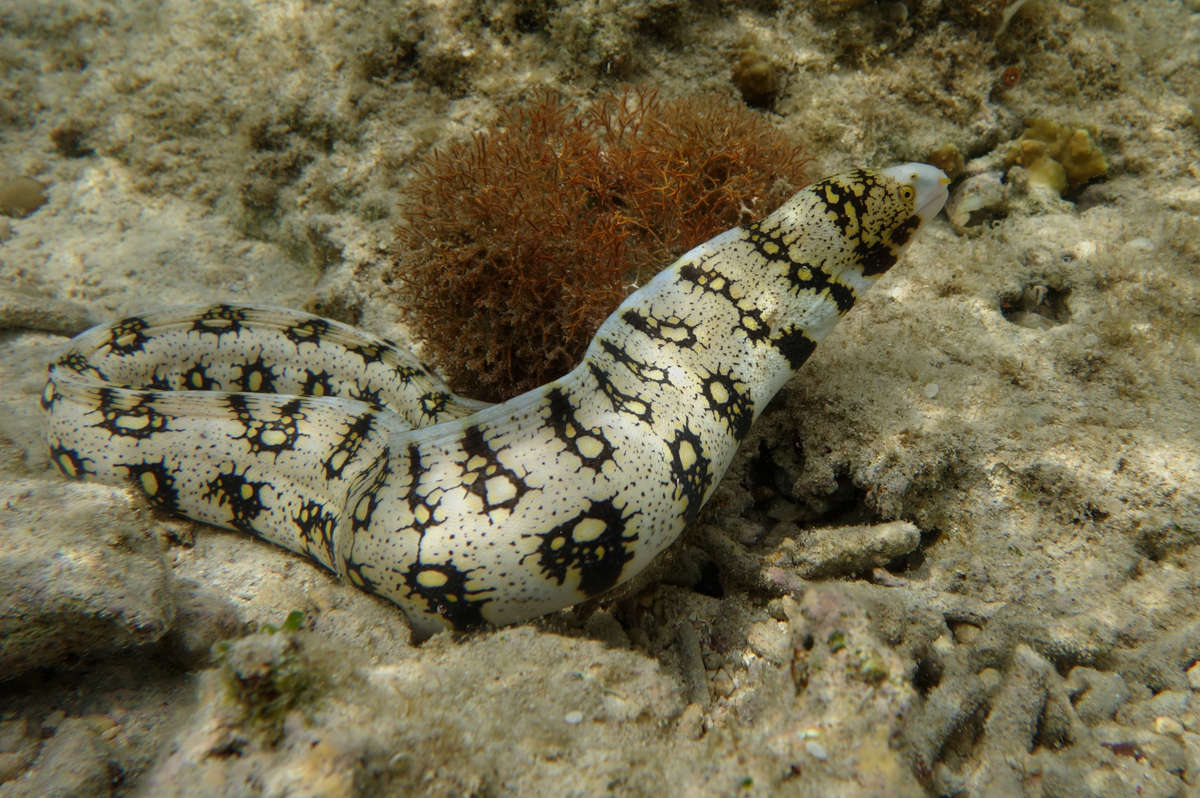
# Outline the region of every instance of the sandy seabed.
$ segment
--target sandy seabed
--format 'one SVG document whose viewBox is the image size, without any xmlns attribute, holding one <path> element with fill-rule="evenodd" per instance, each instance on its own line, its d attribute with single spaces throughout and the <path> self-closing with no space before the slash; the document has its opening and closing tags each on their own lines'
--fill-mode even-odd
<svg viewBox="0 0 1200 798">
<path fill-rule="evenodd" d="M 688 3 L 677 0 L 526 2 L 8 2 L 0 10 L 0 206 L 0 383 L 7 393 L 0 414 L 0 795 L 417 795 L 1182 796 L 1200 792 L 1200 10 L 1193 1 Z M 776 69 L 778 88 L 763 113 L 813 155 L 816 173 L 929 158 L 953 144 L 966 163 L 955 175 L 955 224 L 941 217 L 825 343 L 758 422 L 708 508 L 654 571 L 612 600 L 530 624 L 413 644 L 403 614 L 293 556 L 232 533 L 156 516 L 129 490 L 64 481 L 50 465 L 37 406 L 46 363 L 69 336 L 92 324 L 156 306 L 231 299 L 308 308 L 405 341 L 399 297 L 385 282 L 398 190 L 432 146 L 485 129 L 499 108 L 548 85 L 578 104 L 621 83 L 652 85 L 668 96 L 711 90 L 738 97 L 731 70 L 748 49 Z M 1107 174 L 1058 196 L 1004 162 L 1011 143 L 1038 117 L 1087 132 L 1107 160 Z M 299 609 L 302 630 L 270 632 Z"/>
</svg>

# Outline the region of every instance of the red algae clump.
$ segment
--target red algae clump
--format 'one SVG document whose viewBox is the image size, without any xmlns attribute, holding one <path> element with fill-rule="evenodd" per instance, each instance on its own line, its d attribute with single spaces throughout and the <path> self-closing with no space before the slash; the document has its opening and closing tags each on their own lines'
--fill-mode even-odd
<svg viewBox="0 0 1200 798">
<path fill-rule="evenodd" d="M 577 363 L 598 326 L 629 292 L 684 252 L 721 231 L 765 215 L 808 181 L 802 151 L 763 117 L 732 100 L 713 94 L 664 101 L 651 89 L 630 89 L 602 96 L 584 110 L 547 91 L 502 112 L 489 130 L 431 153 L 405 189 L 390 276 L 404 296 L 409 318 L 427 353 L 457 390 L 488 400 L 503 399 L 561 376 Z"/>
</svg>

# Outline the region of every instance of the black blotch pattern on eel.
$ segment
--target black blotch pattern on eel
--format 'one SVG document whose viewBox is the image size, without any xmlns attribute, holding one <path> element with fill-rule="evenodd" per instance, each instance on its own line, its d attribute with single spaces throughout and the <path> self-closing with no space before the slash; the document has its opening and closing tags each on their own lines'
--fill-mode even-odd
<svg viewBox="0 0 1200 798">
<path fill-rule="evenodd" d="M 728 231 L 691 250 L 626 299 L 599 328 L 580 365 L 560 379 L 494 406 L 457 396 L 411 354 L 391 342 L 333 321 L 287 309 L 235 303 L 166 309 L 94 328 L 73 339 L 51 364 L 41 402 L 48 419 L 47 440 L 55 465 L 69 478 L 132 483 L 159 509 L 254 535 L 297 552 L 404 609 L 416 633 L 520 622 L 605 592 L 641 571 L 693 520 L 725 473 L 740 441 L 768 402 L 850 307 L 898 258 L 919 227 L 942 208 L 948 179 L 934 166 L 907 164 L 882 170 L 857 170 L 812 184 L 758 223 Z"/>
</svg>

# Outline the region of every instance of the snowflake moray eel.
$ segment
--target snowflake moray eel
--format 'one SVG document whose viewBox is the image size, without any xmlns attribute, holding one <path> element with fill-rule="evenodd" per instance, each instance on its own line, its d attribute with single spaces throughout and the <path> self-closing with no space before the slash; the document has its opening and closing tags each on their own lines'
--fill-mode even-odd
<svg viewBox="0 0 1200 798">
<path fill-rule="evenodd" d="M 402 607 L 417 634 L 526 620 L 603 593 L 644 569 L 694 519 L 731 463 L 735 450 L 767 403 L 865 290 L 892 266 L 921 225 L 937 213 L 946 199 L 947 177 L 933 166 L 907 164 L 886 169 L 853 171 L 809 185 L 760 222 L 728 231 L 688 252 L 625 300 L 598 330 L 579 366 L 561 378 L 495 406 L 456 396 L 414 356 L 385 339 L 304 312 L 247 304 L 171 308 L 92 328 L 73 339 L 50 367 L 41 403 L 48 417 L 47 442 L 55 465 L 69 478 L 133 483 L 160 510 L 245 532 L 298 553 Z"/>
</svg>

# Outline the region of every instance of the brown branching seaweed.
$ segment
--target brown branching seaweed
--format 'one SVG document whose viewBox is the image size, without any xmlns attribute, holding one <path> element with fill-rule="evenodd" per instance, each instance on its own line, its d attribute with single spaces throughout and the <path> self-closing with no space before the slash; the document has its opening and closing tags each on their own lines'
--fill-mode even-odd
<svg viewBox="0 0 1200 798">
<path fill-rule="evenodd" d="M 764 118 L 732 100 L 713 95 L 662 101 L 652 89 L 631 89 L 602 96 L 587 111 L 572 108 L 556 95 L 542 92 L 525 104 L 504 110 L 490 130 L 432 153 L 407 187 L 403 201 L 404 221 L 397 231 L 392 274 L 406 298 L 409 315 L 428 352 L 456 389 L 487 399 L 505 398 L 564 374 L 577 362 L 598 326 L 630 290 L 691 247 L 725 229 L 764 215 L 807 181 L 803 153 Z"/>
</svg>

